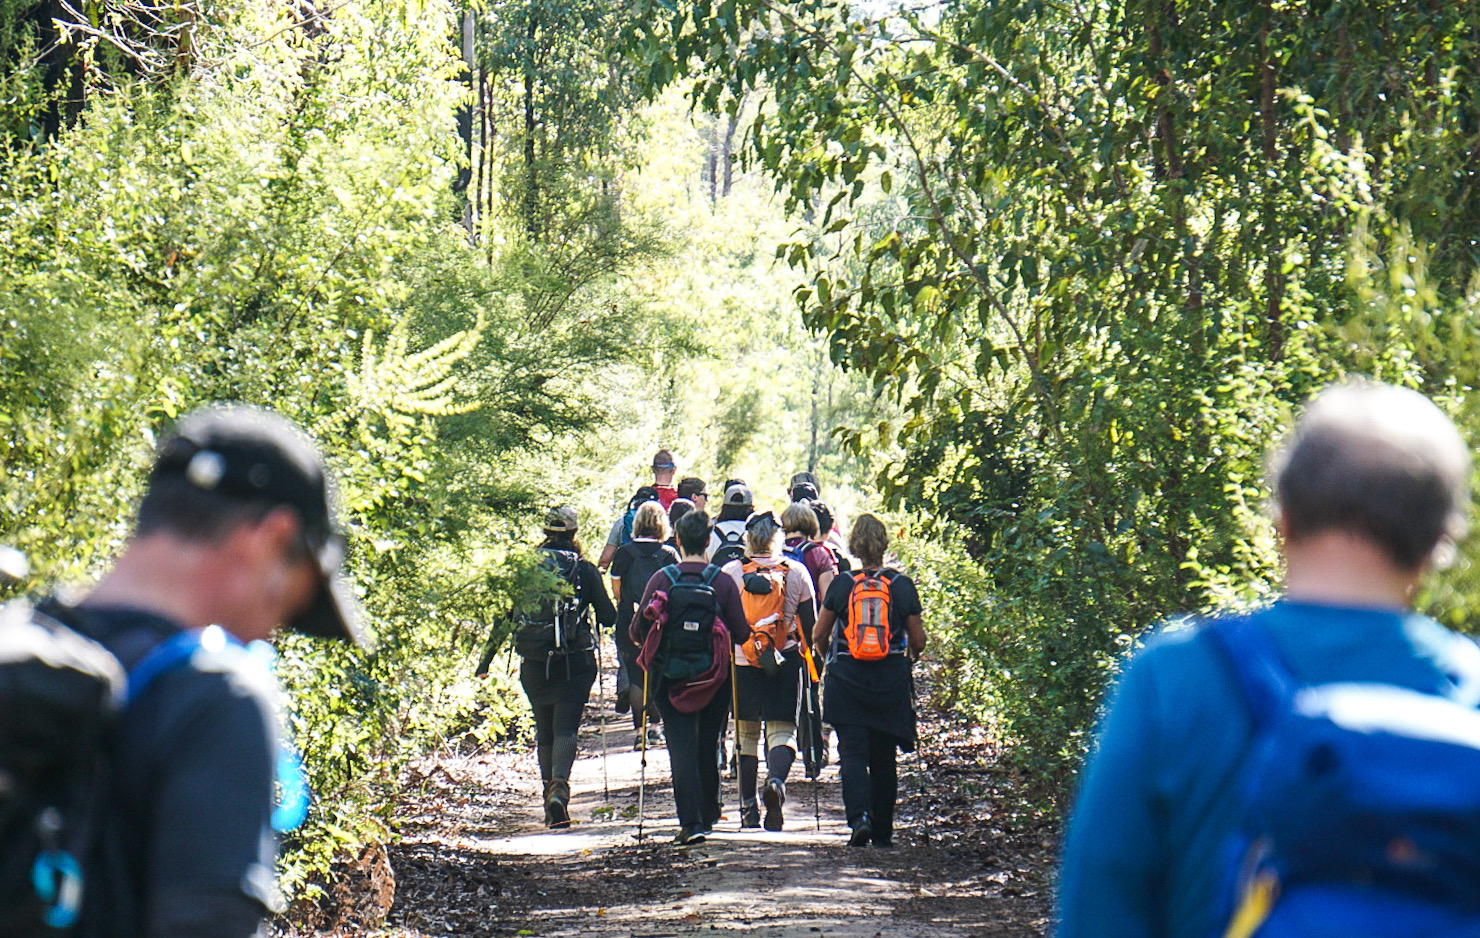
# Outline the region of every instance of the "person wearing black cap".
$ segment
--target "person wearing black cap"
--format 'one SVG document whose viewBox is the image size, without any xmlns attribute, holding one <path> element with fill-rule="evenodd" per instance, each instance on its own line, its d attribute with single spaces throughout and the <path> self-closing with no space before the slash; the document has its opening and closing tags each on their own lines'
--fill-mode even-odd
<svg viewBox="0 0 1480 938">
<path fill-rule="evenodd" d="M 791 503 L 810 502 L 820 498 L 820 488 L 816 477 L 811 471 L 802 471 L 793 475 L 788 485 L 788 496 Z"/>
<path fill-rule="evenodd" d="M 324 465 L 314 446 L 291 423 L 268 411 L 234 405 L 189 413 L 161 448 L 137 513 L 136 529 L 109 572 L 74 606 L 51 600 L 40 608 L 105 645 L 127 669 L 187 630 L 201 630 L 197 646 L 181 664 L 154 678 L 123 712 L 110 743 L 112 773 L 98 871 L 117 872 L 92 878 L 82 903 L 79 935 L 206 935 L 239 938 L 255 935 L 266 912 L 282 908 L 275 883 L 276 842 L 272 821 L 278 756 L 277 687 L 269 669 L 243 647 L 282 628 L 364 644 L 366 636 L 357 604 L 338 574 L 344 544 L 333 523 Z"/>
<path fill-rule="evenodd" d="M 585 558 L 577 537 L 578 519 L 575 510 L 561 505 L 546 512 L 543 528 L 544 539 L 539 549 L 549 565 L 572 586 L 568 604 L 539 603 L 539 608 L 514 609 L 514 622 L 523 623 L 516 637 L 516 648 L 522 656 L 520 679 L 530 703 L 535 723 L 537 756 L 544 788 L 545 823 L 552 828 L 569 827 L 570 777 L 577 750 L 577 737 L 585 705 L 597 675 L 595 640 L 588 614 L 594 609 L 600 628 L 610 628 L 616 620 L 616 610 L 606 592 L 599 571 Z M 558 613 L 562 633 L 555 648 L 539 636 L 543 630 L 552 630 L 549 623 L 540 620 Z"/>
</svg>

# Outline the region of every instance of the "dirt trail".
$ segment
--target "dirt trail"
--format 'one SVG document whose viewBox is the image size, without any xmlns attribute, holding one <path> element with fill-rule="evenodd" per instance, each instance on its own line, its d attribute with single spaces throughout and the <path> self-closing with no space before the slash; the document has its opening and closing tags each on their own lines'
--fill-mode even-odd
<svg viewBox="0 0 1480 938">
<path fill-rule="evenodd" d="M 727 814 L 706 843 L 682 849 L 669 845 L 676 828 L 665 748 L 649 751 L 642 842 L 636 839 L 641 754 L 633 751 L 631 723 L 608 712 L 605 770 L 593 699 L 573 777 L 572 828 L 550 832 L 542 824 L 537 771 L 531 751 L 507 748 L 470 755 L 445 755 L 414 766 L 400 818 L 403 840 L 390 851 L 397 893 L 384 933 L 399 938 L 443 936 L 596 936 L 600 938 L 741 935 L 757 938 L 841 938 L 979 936 L 1023 938 L 1047 933 L 1046 869 L 1052 853 L 1052 832 L 1039 823 L 1013 825 L 999 818 L 1010 790 L 1002 789 L 981 734 L 926 719 L 924 758 L 901 756 L 901 802 L 894 849 L 848 848 L 835 764 L 824 770 L 814 815 L 812 783 L 793 770 L 783 832 L 739 831 L 735 782 L 722 782 Z"/>
</svg>

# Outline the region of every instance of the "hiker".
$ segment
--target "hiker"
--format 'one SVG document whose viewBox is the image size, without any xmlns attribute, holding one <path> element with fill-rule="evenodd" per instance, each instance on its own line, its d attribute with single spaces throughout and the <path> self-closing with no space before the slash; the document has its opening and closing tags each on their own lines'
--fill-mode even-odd
<svg viewBox="0 0 1480 938">
<path fill-rule="evenodd" d="M 781 522 L 785 535 L 783 552 L 787 557 L 803 564 L 811 579 L 816 596 L 824 596 L 838 571 L 836 556 L 820 540 L 816 513 L 809 502 L 793 502 L 782 511 Z"/>
<path fill-rule="evenodd" d="M 780 556 L 781 524 L 770 511 L 754 514 L 746 525 L 746 559 L 729 562 L 724 569 L 741 589 L 742 603 L 751 632 L 751 640 L 735 649 L 736 744 L 741 807 L 741 829 L 764 826 L 767 831 L 783 830 L 787 778 L 797 755 L 797 727 L 805 649 L 803 641 L 815 622 L 815 596 L 812 581 L 804 566 Z M 764 723 L 767 777 L 761 796 L 767 810 L 762 820 L 757 799 L 760 741 Z"/>
<path fill-rule="evenodd" d="M 614 522 L 609 532 L 607 539 L 597 563 L 598 570 L 603 573 L 607 572 L 618 549 L 632 539 L 632 528 L 636 513 L 642 504 L 651 501 L 660 503 L 658 491 L 654 486 L 645 485 L 638 488 L 628 502 L 623 512 Z"/>
<path fill-rule="evenodd" d="M 676 489 L 676 499 L 687 499 L 694 507 L 707 511 L 707 487 L 704 481 L 696 477 L 685 477 L 678 482 Z"/>
<path fill-rule="evenodd" d="M 830 506 L 819 500 L 809 502 L 818 523 L 818 538 L 831 554 L 838 572 L 845 574 L 851 572 L 852 563 L 846 552 L 845 546 L 837 527 L 834 512 Z"/>
<path fill-rule="evenodd" d="M 1363 382 L 1332 386 L 1315 397 L 1271 462 L 1274 514 L 1285 566 L 1284 594 L 1270 605 L 1240 614 L 1227 613 L 1159 633 L 1122 671 L 1072 811 L 1059 886 L 1060 936 L 1179 936 L 1287 934 L 1319 935 L 1475 934 L 1480 854 L 1474 838 L 1476 745 L 1473 728 L 1480 671 L 1475 644 L 1412 610 L 1414 593 L 1429 569 L 1442 564 L 1465 529 L 1470 454 L 1452 422 L 1417 391 Z M 1311 746 L 1291 730 L 1320 740 Z"/>
<path fill-rule="evenodd" d="M 673 501 L 679 495 L 673 481 L 677 466 L 673 455 L 668 449 L 660 449 L 655 453 L 652 463 L 654 478 L 653 486 L 658 494 L 658 501 L 666 511 Z"/>
<path fill-rule="evenodd" d="M 658 570 L 679 561 L 678 553 L 663 542 L 668 538 L 668 519 L 658 502 L 651 501 L 639 507 L 633 525 L 633 539 L 616 553 L 611 570 L 612 594 L 617 598 L 617 613 L 615 623 L 615 640 L 619 661 L 629 677 L 625 707 L 620 712 L 631 711 L 634 731 L 634 747 L 662 742 L 657 726 L 651 726 L 646 740 L 637 736 L 642 724 L 642 698 L 641 673 L 636 664 L 638 649 L 630 634 L 631 624 L 644 588 Z M 638 676 L 638 681 L 632 681 L 630 676 Z"/>
<path fill-rule="evenodd" d="M 621 515 L 614 522 L 597 563 L 598 571 L 603 574 L 608 572 L 619 549 L 631 541 L 635 517 L 641 506 L 649 502 L 660 503 L 658 489 L 650 485 L 644 485 L 637 489 Z M 619 654 L 616 673 L 615 710 L 620 714 L 628 712 L 628 702 L 631 686 L 630 675 L 623 660 Z M 619 636 L 618 643 L 619 652 L 621 640 Z M 614 593 L 612 598 L 620 598 Z"/>
<path fill-rule="evenodd" d="M 691 688 L 688 682 L 652 675 L 649 695 L 656 703 L 665 727 L 674 796 L 680 827 L 673 842 L 680 847 L 704 841 L 721 815 L 718 764 L 707 755 L 716 751 L 730 704 L 730 671 L 727 660 L 731 643 L 744 642 L 750 635 L 738 589 L 732 581 L 704 558 L 711 531 L 710 519 L 704 511 L 695 509 L 680 519 L 677 533 L 681 556 L 680 563 L 655 573 L 644 589 L 638 609 L 649 610 L 657 592 L 665 593 L 669 617 L 663 629 L 680 628 L 687 619 L 678 607 L 703 611 L 712 621 L 717 620 L 728 634 L 713 644 L 718 654 L 711 663 L 710 682 L 701 689 Z M 633 639 L 647 637 L 647 623 L 640 618 L 635 627 L 643 633 Z M 710 592 L 706 603 L 702 602 L 706 588 Z M 685 699 L 685 692 L 698 692 Z"/>
<path fill-rule="evenodd" d="M 278 627 L 316 636 L 364 643 L 360 612 L 337 572 L 343 553 L 320 454 L 295 426 L 273 412 L 241 406 L 218 406 L 186 414 L 159 451 L 136 514 L 136 529 L 109 571 L 74 606 L 51 600 L 37 606 L 42 613 L 99 642 L 128 670 L 136 692 L 107 736 L 110 773 L 98 827 L 105 841 L 77 854 L 84 872 L 77 935 L 208 935 L 238 938 L 254 937 L 268 912 L 283 909 L 276 885 L 275 785 L 279 780 L 278 687 L 266 665 L 244 643 L 268 640 Z M 146 682 L 139 666 L 146 661 L 155 674 Z M 172 647 L 185 650 L 166 665 Z"/>
<path fill-rule="evenodd" d="M 849 576 L 835 577 L 825 597 L 813 634 L 814 646 L 828 656 L 823 685 L 823 719 L 837 734 L 840 778 L 851 846 L 891 846 L 897 786 L 897 751 L 912 752 L 916 745 L 916 719 L 913 702 L 912 662 L 927 645 L 920 602 L 914 582 L 905 574 L 884 567 L 890 539 L 882 522 L 870 513 L 858 516 L 849 537 L 849 549 L 861 566 Z"/>
<path fill-rule="evenodd" d="M 578 516 L 573 508 L 562 506 L 549 509 L 543 522 L 543 540 L 539 547 L 543 567 L 563 580 L 572 592 L 567 596 L 545 598 L 513 611 L 516 650 L 521 654 L 520 680 L 533 713 L 538 761 L 543 787 L 544 821 L 549 828 L 562 829 L 569 826 L 570 777 L 577 750 L 577 736 L 591 688 L 597 677 L 595 641 L 588 613 L 594 608 L 599 629 L 613 625 L 617 613 L 604 589 L 599 572 L 584 556 L 578 537 Z"/>
<path fill-rule="evenodd" d="M 719 515 L 713 526 L 707 553 L 710 561 L 720 566 L 744 556 L 744 550 L 746 522 L 753 512 L 753 496 L 748 486 L 742 480 L 730 480 L 726 485 Z"/>
<path fill-rule="evenodd" d="M 820 498 L 820 488 L 816 477 L 811 471 L 804 471 L 794 474 L 790 479 L 787 490 L 788 499 L 790 503 L 815 501 Z"/>
<path fill-rule="evenodd" d="M 667 517 L 668 523 L 668 528 L 670 532 L 676 531 L 676 526 L 680 518 L 690 511 L 695 509 L 696 505 L 688 499 L 680 497 L 675 499 L 669 508 Z M 676 534 L 670 534 L 665 543 L 677 552 Z"/>
</svg>

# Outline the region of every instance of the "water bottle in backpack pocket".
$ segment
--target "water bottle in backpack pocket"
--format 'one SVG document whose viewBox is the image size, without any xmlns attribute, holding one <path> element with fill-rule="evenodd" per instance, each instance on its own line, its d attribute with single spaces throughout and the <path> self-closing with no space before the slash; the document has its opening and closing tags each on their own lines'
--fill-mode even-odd
<svg viewBox="0 0 1480 938">
<path fill-rule="evenodd" d="M 1224 938 L 1379 938 L 1480 936 L 1480 710 L 1456 693 L 1429 693 L 1384 683 L 1301 684 L 1285 665 L 1266 629 L 1252 616 L 1219 620 L 1208 629 L 1234 666 L 1254 716 L 1255 734 L 1241 777 L 1244 798 L 1242 827 L 1225 850 L 1225 882 L 1229 890 Z M 1454 669 L 1470 676 L 1449 690 L 1480 682 L 1480 648 L 1455 635 Z"/>
</svg>

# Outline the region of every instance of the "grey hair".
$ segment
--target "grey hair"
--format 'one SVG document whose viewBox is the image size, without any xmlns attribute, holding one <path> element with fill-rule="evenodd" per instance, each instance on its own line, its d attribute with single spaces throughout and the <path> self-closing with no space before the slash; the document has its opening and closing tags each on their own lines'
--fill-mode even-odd
<svg viewBox="0 0 1480 938">
<path fill-rule="evenodd" d="M 1312 399 L 1286 443 L 1272 455 L 1269 467 L 1278 512 L 1291 541 L 1329 531 L 1349 532 L 1371 541 L 1402 569 L 1417 570 L 1429 561 L 1441 565 L 1466 530 L 1470 452 L 1455 425 L 1432 401 L 1415 391 L 1369 381 L 1353 381 L 1329 387 Z"/>
</svg>

